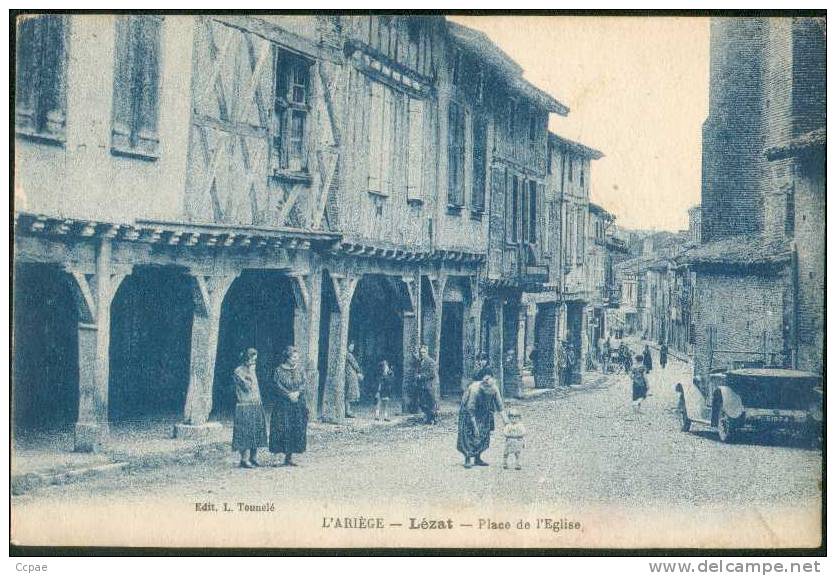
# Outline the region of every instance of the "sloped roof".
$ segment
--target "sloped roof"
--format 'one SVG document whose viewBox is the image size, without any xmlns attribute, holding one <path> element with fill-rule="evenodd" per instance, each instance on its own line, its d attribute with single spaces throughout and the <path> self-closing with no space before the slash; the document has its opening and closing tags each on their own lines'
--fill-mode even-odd
<svg viewBox="0 0 836 576">
<path fill-rule="evenodd" d="M 569 108 L 552 96 L 529 82 L 523 76 L 523 68 L 506 53 L 494 43 L 482 32 L 457 23 L 447 20 L 447 30 L 453 40 L 468 50 L 476 54 L 497 70 L 510 87 L 539 104 L 551 112 L 564 116 L 568 115 Z"/>
<path fill-rule="evenodd" d="M 589 211 L 606 218 L 610 218 L 614 219 L 614 215 L 598 204 L 589 201 L 588 206 Z"/>
<path fill-rule="evenodd" d="M 631 274 L 638 274 L 648 269 L 653 264 L 659 260 L 658 256 L 654 255 L 650 255 L 646 256 L 640 256 L 619 262 L 619 263 L 613 265 L 614 270 L 620 273 Z"/>
<path fill-rule="evenodd" d="M 487 61 L 496 67 L 503 69 L 512 74 L 521 76 L 523 72 L 523 68 L 498 46 L 492 42 L 488 36 L 482 32 L 448 20 L 447 23 L 449 33 L 456 41 L 472 51 L 483 56 Z"/>
<path fill-rule="evenodd" d="M 558 135 L 552 132 L 549 132 L 549 139 L 550 143 L 556 146 L 565 148 L 579 155 L 593 159 L 599 159 L 605 156 L 600 150 L 598 150 L 577 142 Z"/>
<path fill-rule="evenodd" d="M 788 261 L 791 254 L 789 243 L 782 239 L 771 239 L 758 234 L 751 234 L 730 237 L 699 245 L 684 252 L 675 258 L 676 264 L 723 264 L 749 266 L 779 263 Z"/>
</svg>

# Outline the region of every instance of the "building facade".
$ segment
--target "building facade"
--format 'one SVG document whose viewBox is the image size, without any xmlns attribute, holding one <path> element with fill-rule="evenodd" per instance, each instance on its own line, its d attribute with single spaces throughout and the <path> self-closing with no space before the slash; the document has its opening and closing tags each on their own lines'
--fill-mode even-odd
<svg viewBox="0 0 836 576">
<path fill-rule="evenodd" d="M 694 313 L 695 375 L 717 368 L 768 365 L 790 367 L 821 373 L 823 366 L 824 169 L 825 121 L 825 20 L 818 18 L 717 18 L 711 22 L 711 69 L 709 118 L 705 122 L 702 206 L 702 245 L 690 251 L 683 259 L 696 273 Z"/>
<path fill-rule="evenodd" d="M 547 130 L 549 114 L 568 114 L 565 106 L 523 79 L 521 68 L 480 33 L 433 16 L 74 16 L 53 14 L 20 18 L 17 30 L 15 134 L 14 422 L 18 431 L 54 426 L 74 427 L 77 450 L 94 450 L 107 438 L 109 425 L 165 419 L 174 421 L 177 438 L 203 434 L 235 408 L 230 376 L 244 347 L 259 349 L 259 377 L 265 382 L 290 343 L 301 351 L 310 385 L 309 411 L 323 420 L 340 422 L 344 415 L 344 372 L 349 342 L 366 375 L 384 358 L 394 367 L 404 411 L 415 409 L 411 391 L 413 354 L 424 343 L 439 363 L 440 395 L 458 396 L 478 354 L 488 356 L 507 393 L 518 394 L 525 362 L 537 348 L 536 385 L 553 386 L 557 376 L 564 275 L 583 263 L 590 152 L 578 147 L 560 161 Z"/>
</svg>

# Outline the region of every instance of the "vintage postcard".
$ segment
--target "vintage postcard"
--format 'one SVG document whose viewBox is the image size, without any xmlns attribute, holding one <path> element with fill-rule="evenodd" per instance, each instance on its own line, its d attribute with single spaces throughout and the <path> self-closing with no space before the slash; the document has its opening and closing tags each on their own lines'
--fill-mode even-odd
<svg viewBox="0 0 836 576">
<path fill-rule="evenodd" d="M 787 549 L 822 548 L 825 234 L 826 24 L 825 13 L 639 15 L 362 13 L 21 13 L 13 14 L 13 283 L 11 416 L 11 540 L 17 546 L 256 548 Z"/>
</svg>

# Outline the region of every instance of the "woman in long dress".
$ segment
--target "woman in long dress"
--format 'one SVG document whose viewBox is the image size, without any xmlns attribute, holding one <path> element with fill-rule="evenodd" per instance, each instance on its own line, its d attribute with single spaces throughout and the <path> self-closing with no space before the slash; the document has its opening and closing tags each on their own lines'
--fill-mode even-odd
<svg viewBox="0 0 836 576">
<path fill-rule="evenodd" d="M 504 407 L 500 392 L 494 381 L 492 370 L 486 370 L 481 380 L 472 382 L 468 387 L 463 395 L 459 412 L 457 447 L 458 451 L 464 455 L 466 468 L 473 466 L 486 466 L 489 464 L 482 459 L 481 454 L 489 448 L 491 432 L 495 429 L 494 413 L 499 411 L 505 421 Z"/>
<path fill-rule="evenodd" d="M 364 377 L 360 366 L 354 355 L 354 343 L 350 341 L 346 355 L 345 378 L 345 414 L 346 418 L 354 418 L 353 409 L 353 403 L 357 402 L 360 398 L 360 383 Z"/>
<path fill-rule="evenodd" d="M 241 364 L 234 370 L 233 377 L 237 401 L 234 415 L 232 445 L 234 450 L 240 452 L 240 461 L 239 466 L 243 468 L 252 468 L 260 465 L 257 459 L 257 449 L 267 445 L 267 439 L 265 417 L 256 372 L 257 352 L 254 348 L 249 348 L 241 354 Z M 249 450 L 249 460 L 245 457 Z"/>
<path fill-rule="evenodd" d="M 276 401 L 272 411 L 270 427 L 269 449 L 273 454 L 284 453 L 284 466 L 297 466 L 292 460 L 292 455 L 305 452 L 308 419 L 307 396 L 307 381 L 298 350 L 289 345 L 285 351 L 283 363 L 276 368 L 273 375 L 273 392 L 276 397 Z"/>
</svg>

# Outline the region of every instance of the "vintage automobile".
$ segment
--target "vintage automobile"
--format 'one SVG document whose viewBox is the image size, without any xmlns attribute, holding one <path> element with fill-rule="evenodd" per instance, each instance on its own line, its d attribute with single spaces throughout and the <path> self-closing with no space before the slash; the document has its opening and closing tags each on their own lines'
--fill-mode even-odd
<svg viewBox="0 0 836 576">
<path fill-rule="evenodd" d="M 694 422 L 715 428 L 722 442 L 731 442 L 738 430 L 790 429 L 804 433 L 815 445 L 821 441 L 823 412 L 821 377 L 813 373 L 781 368 L 743 368 L 711 372 L 706 378 L 695 377 L 694 382 L 676 385 L 681 430 L 688 432 Z"/>
</svg>

